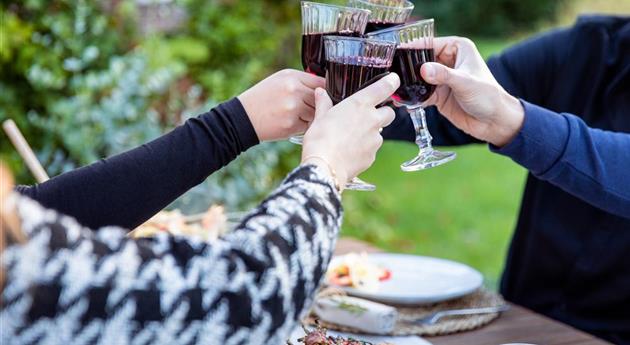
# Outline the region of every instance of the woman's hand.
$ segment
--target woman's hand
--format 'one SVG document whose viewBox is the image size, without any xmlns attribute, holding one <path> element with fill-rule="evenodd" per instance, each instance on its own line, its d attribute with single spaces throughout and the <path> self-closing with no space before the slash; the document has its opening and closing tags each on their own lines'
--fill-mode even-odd
<svg viewBox="0 0 630 345">
<path fill-rule="evenodd" d="M 244 92 L 238 98 L 246 111 L 260 141 L 265 141 L 285 139 L 292 135 L 304 132 L 313 118 L 315 110 L 314 93 L 315 88 L 326 86 L 323 78 L 295 70 L 286 69 L 278 72 L 268 77 Z"/>
<path fill-rule="evenodd" d="M 434 39 L 434 44 L 437 63 L 426 63 L 422 65 L 421 72 L 425 81 L 438 86 L 433 96 L 424 105 L 436 105 L 441 113 L 446 117 L 457 127 L 476 138 L 493 144 L 500 147 L 505 145 L 513 139 L 522 127 L 524 116 L 524 111 L 520 101 L 506 92 L 494 78 L 472 41 L 466 38 L 456 37 L 444 37 Z"/>
<path fill-rule="evenodd" d="M 375 107 L 389 98 L 396 90 L 400 84 L 399 78 L 395 73 L 391 73 L 368 87 L 356 93 L 333 107 L 331 99 L 323 89 L 316 89 L 315 94 L 316 114 L 314 120 L 305 134 L 304 138 L 302 155 L 303 163 L 315 163 L 322 158 L 335 171 L 339 183 L 342 187 L 346 182 L 371 166 L 375 159 L 376 153 L 384 141 L 380 133 L 380 129 L 390 124 L 395 116 L 394 111 L 389 107 Z"/>
</svg>

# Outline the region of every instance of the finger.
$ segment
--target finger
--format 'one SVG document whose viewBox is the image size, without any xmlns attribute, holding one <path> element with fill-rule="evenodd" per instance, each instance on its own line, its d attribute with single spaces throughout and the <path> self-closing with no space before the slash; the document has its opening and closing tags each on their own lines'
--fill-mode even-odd
<svg viewBox="0 0 630 345">
<path fill-rule="evenodd" d="M 314 108 L 307 105 L 303 105 L 298 108 L 296 112 L 301 120 L 305 121 L 309 123 L 313 121 L 315 114 L 315 110 Z"/>
<path fill-rule="evenodd" d="M 436 61 L 449 67 L 454 68 L 458 60 L 461 62 L 464 56 L 472 57 L 476 55 L 477 49 L 473 41 L 464 37 L 450 36 L 452 37 L 443 37 L 435 38 L 433 42 L 434 46 Z"/>
<path fill-rule="evenodd" d="M 304 133 L 308 129 L 309 123 L 310 122 L 305 121 L 300 118 L 293 127 L 291 131 L 294 134 L 292 135 L 296 135 Z"/>
<path fill-rule="evenodd" d="M 297 97 L 301 98 L 303 104 L 304 104 L 314 110 L 315 108 L 315 95 L 314 90 L 308 88 L 303 86 L 301 86 L 297 92 Z"/>
<path fill-rule="evenodd" d="M 371 85 L 359 91 L 347 99 L 351 99 L 358 100 L 360 103 L 375 106 L 385 101 L 397 90 L 400 85 L 400 77 L 395 73 L 390 73 Z"/>
<path fill-rule="evenodd" d="M 316 109 L 315 114 L 315 118 L 321 116 L 327 112 L 333 107 L 333 103 L 325 90 L 321 88 L 317 88 L 315 91 L 315 107 Z"/>
<path fill-rule="evenodd" d="M 421 74 L 424 80 L 429 83 L 435 85 L 446 85 L 455 91 L 462 90 L 470 85 L 470 77 L 466 74 L 456 69 L 453 69 L 438 63 L 424 63 L 421 68 Z"/>
<path fill-rule="evenodd" d="M 299 77 L 300 82 L 305 86 L 310 89 L 313 90 L 319 87 L 324 89 L 325 85 L 325 79 L 321 77 L 308 73 L 304 72 L 300 72 Z"/>
<path fill-rule="evenodd" d="M 379 121 L 378 126 L 379 128 L 383 128 L 388 126 L 394 121 L 395 117 L 395 111 L 391 108 L 387 106 L 385 106 L 376 110 Z"/>
<path fill-rule="evenodd" d="M 426 108 L 430 106 L 437 105 L 440 103 L 441 98 L 440 96 L 444 89 L 448 90 L 449 88 L 448 86 L 444 85 L 439 85 L 441 86 L 437 86 L 435 90 L 432 94 L 427 100 L 422 103 L 422 106 Z"/>
</svg>

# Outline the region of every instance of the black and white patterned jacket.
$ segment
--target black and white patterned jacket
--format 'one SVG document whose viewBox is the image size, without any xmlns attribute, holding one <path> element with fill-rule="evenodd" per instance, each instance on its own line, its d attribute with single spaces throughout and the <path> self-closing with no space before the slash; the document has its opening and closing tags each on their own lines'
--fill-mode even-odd
<svg viewBox="0 0 630 345">
<path fill-rule="evenodd" d="M 153 239 L 133 240 L 126 237 L 127 231 L 113 226 L 94 230 L 82 227 L 73 219 L 42 207 L 30 199 L 17 196 L 17 209 L 28 240 L 26 244 L 9 246 L 2 254 L 2 265 L 7 274 L 7 283 L 3 290 L 0 317 L 0 344 L 138 344 L 260 344 L 271 345 L 284 343 L 297 321 L 310 306 L 314 295 L 323 277 L 334 247 L 342 216 L 339 196 L 330 179 L 314 166 L 303 166 L 291 173 L 279 188 L 246 217 L 234 232 L 211 244 L 192 239 L 161 235 Z"/>
</svg>

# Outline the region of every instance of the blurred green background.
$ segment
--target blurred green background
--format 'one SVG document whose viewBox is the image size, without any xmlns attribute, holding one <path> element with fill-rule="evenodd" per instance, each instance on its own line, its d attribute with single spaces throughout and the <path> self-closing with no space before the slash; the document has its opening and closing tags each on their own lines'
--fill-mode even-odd
<svg viewBox="0 0 630 345">
<path fill-rule="evenodd" d="M 185 120 L 241 92 L 275 70 L 288 67 L 300 69 L 300 16 L 298 0 L 238 1 L 234 0 L 33 0 L 0 1 L 0 121 L 13 117 L 52 176 L 133 147 L 156 137 Z M 496 286 L 518 210 L 525 171 L 507 159 L 489 153 L 486 147 L 478 145 L 457 149 L 458 160 L 442 167 L 417 173 L 402 173 L 398 164 L 417 153 L 413 144 L 386 143 L 379 153 L 376 164 L 361 177 L 379 186 L 376 193 L 345 192 L 344 196 L 345 216 L 343 234 L 366 240 L 388 250 L 449 258 L 468 263 L 483 272 L 490 287 Z M 521 1 L 515 0 L 417 0 L 414 17 L 436 17 L 437 33 L 472 37 L 485 57 L 537 32 L 561 25 L 570 25 L 581 12 L 630 13 L 630 1 L 605 0 Z M 298 162 L 299 148 L 286 143 L 266 143 L 250 151 L 173 204 L 187 212 L 197 212 L 212 203 L 222 203 L 234 210 L 247 208 L 257 202 Z M 3 134 L 0 140 L 0 158 L 11 165 L 19 183 L 33 183 L 32 178 Z"/>
</svg>

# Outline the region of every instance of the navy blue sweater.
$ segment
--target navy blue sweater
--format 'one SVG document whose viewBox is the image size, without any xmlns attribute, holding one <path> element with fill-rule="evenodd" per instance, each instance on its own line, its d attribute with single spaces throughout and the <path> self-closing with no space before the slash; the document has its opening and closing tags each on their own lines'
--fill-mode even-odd
<svg viewBox="0 0 630 345">
<path fill-rule="evenodd" d="M 492 151 L 509 157 L 529 171 L 518 223 L 510 248 L 500 289 L 509 300 L 617 343 L 630 343 L 630 17 L 585 17 L 579 19 L 574 27 L 550 32 L 521 43 L 490 59 L 487 63 L 495 77 L 507 91 L 523 100 L 525 111 L 524 126 L 513 142 L 500 149 L 491 147 Z M 479 142 L 454 127 L 433 108 L 428 109 L 428 125 L 436 145 L 458 145 Z M 383 133 L 387 138 L 414 141 L 413 127 L 407 115 L 399 110 L 397 121 Z"/>
</svg>

